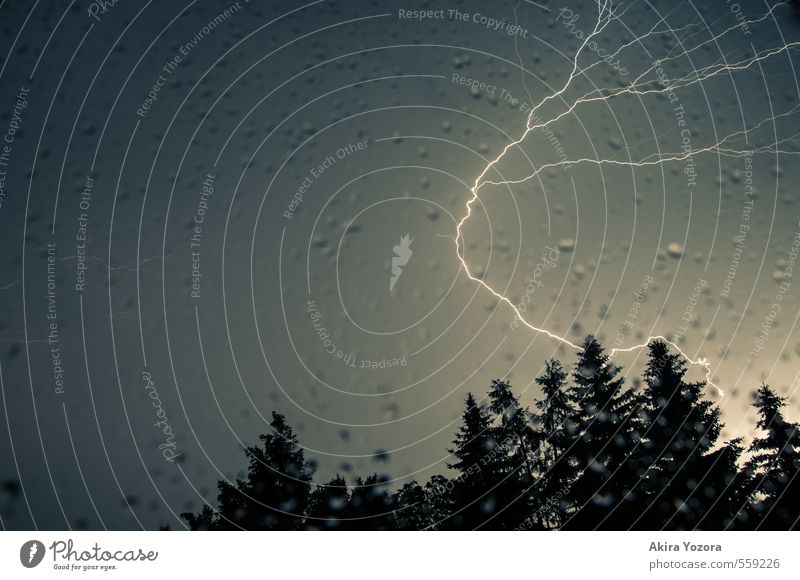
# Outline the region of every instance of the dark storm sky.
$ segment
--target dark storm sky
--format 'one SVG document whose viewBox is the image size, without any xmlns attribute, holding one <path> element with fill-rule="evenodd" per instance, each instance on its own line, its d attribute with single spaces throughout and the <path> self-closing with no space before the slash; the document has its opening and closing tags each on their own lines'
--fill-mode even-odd
<svg viewBox="0 0 800 580">
<path fill-rule="evenodd" d="M 246 464 L 240 449 L 266 431 L 272 410 L 286 414 L 323 479 L 333 474 L 387 473 L 399 483 L 441 472 L 467 389 L 482 397 L 491 378 L 507 376 L 528 405 L 538 396 L 532 381 L 548 356 L 573 361 L 569 344 L 514 322 L 516 312 L 491 291 L 525 306 L 525 322 L 575 344 L 592 332 L 610 347 L 631 348 L 657 334 L 669 337 L 692 359 L 707 359 L 713 384 L 707 394 L 722 405 L 727 437 L 753 435 L 750 392 L 764 379 L 790 398 L 789 416 L 798 419 L 799 285 L 792 276 L 800 232 L 797 184 L 797 51 L 781 49 L 800 37 L 797 6 L 757 2 L 630 2 L 616 6 L 617 18 L 578 59 L 583 69 L 639 36 L 652 33 L 577 77 L 564 92 L 581 37 L 593 29 L 598 7 L 590 2 L 387 2 L 199 1 L 184 3 L 119 1 L 103 10 L 88 2 L 7 2 L 0 6 L 2 69 L 0 73 L 0 387 L 0 515 L 4 528 L 150 528 L 182 525 L 176 515 L 214 500 L 216 480 L 239 477 Z M 537 112 L 538 121 L 557 120 L 530 133 L 487 172 L 468 220 L 462 222 L 478 176 L 524 131 L 531 104 L 554 95 Z M 659 92 L 606 97 L 652 68 L 646 77 Z M 391 290 L 392 258 L 405 234 L 411 249 Z M 641 364 L 641 350 L 615 355 L 632 382 Z M 464 263 L 488 288 L 467 276 L 453 242 L 460 222 Z M 692 365 L 692 378 L 704 378 L 703 365 Z"/>
</svg>

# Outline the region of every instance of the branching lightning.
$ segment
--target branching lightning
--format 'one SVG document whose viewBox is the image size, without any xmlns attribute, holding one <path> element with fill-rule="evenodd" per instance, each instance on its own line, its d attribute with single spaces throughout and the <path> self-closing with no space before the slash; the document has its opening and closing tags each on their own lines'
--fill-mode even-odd
<svg viewBox="0 0 800 580">
<path fill-rule="evenodd" d="M 622 87 L 607 89 L 595 89 L 574 100 L 561 112 L 545 121 L 540 118 L 539 113 L 544 105 L 562 97 L 578 78 L 605 61 L 597 61 L 584 68 L 579 67 L 578 61 L 585 48 L 614 21 L 618 21 L 625 13 L 613 13 L 609 0 L 598 1 L 598 18 L 591 33 L 586 35 L 574 56 L 572 70 L 561 89 L 543 98 L 529 110 L 525 130 L 519 138 L 507 144 L 498 156 L 486 166 L 476 178 L 462 218 L 457 224 L 455 240 L 457 256 L 466 275 L 512 309 L 519 321 L 533 331 L 542 334 L 576 350 L 580 350 L 580 346 L 561 336 L 527 321 L 518 307 L 506 296 L 496 291 L 480 277 L 473 274 L 465 258 L 463 243 L 463 227 L 472 216 L 474 203 L 479 199 L 479 189 L 485 185 L 509 185 L 522 183 L 535 178 L 544 170 L 581 164 L 614 165 L 642 167 L 686 160 L 696 154 L 712 152 L 722 155 L 738 157 L 755 153 L 778 153 L 795 154 L 799 152 L 779 150 L 783 142 L 794 142 L 794 137 L 778 141 L 770 145 L 744 151 L 722 146 L 738 137 L 745 136 L 747 131 L 739 131 L 726 136 L 714 145 L 679 153 L 650 155 L 637 161 L 583 158 L 544 164 L 529 175 L 515 180 L 494 181 L 486 178 L 487 174 L 504 158 L 511 149 L 520 145 L 533 130 L 546 128 L 573 113 L 580 105 L 607 100 L 623 95 L 645 96 L 665 93 L 706 81 L 721 74 L 749 69 L 762 61 L 800 46 L 800 42 L 791 42 L 779 47 L 754 53 L 751 57 L 732 63 L 718 63 L 695 69 L 689 74 L 676 79 L 648 78 L 650 74 L 662 72 L 664 64 L 686 56 L 721 39 L 732 31 L 764 21 L 773 15 L 776 8 L 790 4 L 783 1 L 772 6 L 768 12 L 755 19 L 739 22 L 711 38 L 677 54 L 671 53 L 656 61 L 630 83 Z M 716 389 L 720 395 L 725 394 L 711 379 L 712 368 L 708 358 L 690 358 L 677 344 L 660 335 L 648 337 L 645 342 L 626 348 L 614 348 L 608 352 L 612 358 L 619 353 L 631 352 L 647 347 L 653 340 L 662 340 L 678 352 L 692 365 L 699 366 L 704 370 L 706 383 Z M 615 58 L 624 50 L 656 34 L 681 32 L 693 25 L 678 29 L 656 30 L 662 19 L 646 33 L 621 46 L 610 58 Z M 769 122 L 795 114 L 800 110 L 799 104 L 787 112 L 767 118 L 748 130 L 755 130 Z"/>
</svg>

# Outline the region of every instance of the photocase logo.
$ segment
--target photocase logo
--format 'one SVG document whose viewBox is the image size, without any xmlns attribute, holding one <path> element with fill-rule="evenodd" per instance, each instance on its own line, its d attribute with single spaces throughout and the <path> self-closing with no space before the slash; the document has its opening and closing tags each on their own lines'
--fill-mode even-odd
<svg viewBox="0 0 800 580">
<path fill-rule="evenodd" d="M 389 288 L 391 293 L 396 283 L 403 272 L 402 268 L 408 263 L 413 253 L 410 246 L 413 240 L 409 238 L 410 234 L 407 233 L 400 238 L 400 244 L 393 246 L 394 255 L 392 259 L 391 274 Z"/>
<path fill-rule="evenodd" d="M 44 557 L 46 549 L 43 543 L 37 540 L 30 540 L 23 544 L 20 550 L 20 560 L 22 565 L 27 568 L 33 568 L 40 564 Z"/>
</svg>

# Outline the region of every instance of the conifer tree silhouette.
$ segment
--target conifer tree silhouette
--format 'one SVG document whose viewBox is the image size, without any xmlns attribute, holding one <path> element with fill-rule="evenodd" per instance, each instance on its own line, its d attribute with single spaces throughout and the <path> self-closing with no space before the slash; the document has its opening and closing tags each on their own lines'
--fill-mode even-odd
<svg viewBox="0 0 800 580">
<path fill-rule="evenodd" d="M 303 451 L 298 445 L 297 438 L 283 416 L 273 412 L 272 433 L 260 436 L 263 447 L 248 447 L 245 451 L 250 463 L 246 480 L 237 480 L 235 486 L 223 480 L 218 483 L 218 494 L 219 512 L 213 518 L 205 508 L 198 517 L 188 514 L 182 514 L 190 525 L 202 525 L 212 529 L 281 530 L 299 529 L 305 512 L 309 495 L 312 470 L 305 461 Z"/>
<path fill-rule="evenodd" d="M 687 363 L 679 354 L 671 352 L 666 343 L 659 340 L 649 344 L 649 359 L 643 375 L 646 423 L 642 457 L 638 460 L 648 468 L 642 484 L 645 492 L 646 509 L 636 523 L 636 527 L 650 530 L 669 529 L 690 529 L 703 514 L 694 513 L 687 501 L 692 496 L 697 502 L 704 494 L 694 492 L 710 461 L 705 456 L 716 444 L 722 429 L 719 410 L 712 402 L 702 397 L 706 382 L 685 382 Z"/>
<path fill-rule="evenodd" d="M 534 512 L 535 519 L 542 527 L 551 528 L 560 526 L 568 506 L 569 491 L 576 476 L 577 471 L 574 458 L 568 451 L 577 439 L 576 409 L 573 405 L 567 391 L 567 375 L 559 361 L 551 359 L 546 362 L 543 374 L 535 379 L 542 389 L 543 398 L 536 402 L 538 413 L 534 417 L 536 427 L 534 437 L 537 448 L 536 461 L 536 469 L 539 479 L 536 485 L 539 501 Z"/>
<path fill-rule="evenodd" d="M 493 379 L 489 393 L 490 403 L 489 407 L 494 419 L 494 424 L 491 429 L 495 442 L 499 442 L 498 457 L 498 466 L 502 459 L 505 476 L 497 490 L 502 497 L 501 509 L 493 517 L 492 527 L 503 529 L 512 529 L 524 521 L 531 508 L 536 502 L 534 459 L 533 451 L 536 443 L 536 433 L 532 425 L 533 415 L 527 408 L 523 408 L 508 382 Z"/>
<path fill-rule="evenodd" d="M 616 378 L 621 370 L 612 363 L 599 342 L 590 335 L 584 342 L 583 347 L 572 373 L 574 384 L 570 394 L 577 411 L 575 419 L 580 435 L 574 446 L 574 457 L 581 472 L 573 487 L 571 495 L 576 509 L 565 522 L 564 529 L 588 529 L 617 527 L 608 518 L 618 504 L 625 500 L 632 485 L 631 469 L 625 463 L 640 437 L 641 427 L 638 412 L 640 400 L 636 390 L 625 388 L 623 378 Z"/>
<path fill-rule="evenodd" d="M 510 383 L 500 380 L 493 380 L 489 393 L 490 402 L 489 409 L 498 418 L 499 424 L 495 426 L 493 430 L 496 440 L 506 443 L 505 447 L 509 455 L 513 457 L 514 465 L 529 475 L 533 474 L 531 443 L 535 438 L 535 434 L 531 425 L 532 415 L 528 409 L 523 409 L 518 399 L 513 392 Z"/>
<path fill-rule="evenodd" d="M 507 494 L 506 477 L 511 474 L 511 463 L 500 441 L 496 440 L 491 418 L 477 403 L 470 392 L 466 399 L 466 407 L 462 415 L 463 420 L 455 439 L 453 448 L 448 450 L 456 460 L 447 464 L 459 474 L 447 484 L 454 513 L 448 521 L 441 524 L 444 529 L 476 529 L 487 524 L 488 520 L 500 509 Z M 498 522 L 494 522 L 485 529 L 493 529 L 499 526 Z"/>
<path fill-rule="evenodd" d="M 754 405 L 760 415 L 757 426 L 764 434 L 754 440 L 750 446 L 751 456 L 746 469 L 749 480 L 748 492 L 751 499 L 751 504 L 742 523 L 750 529 L 781 530 L 797 528 L 797 519 L 800 514 L 800 478 L 797 473 L 800 469 L 800 426 L 785 419 L 782 410 L 785 406 L 785 398 L 778 396 L 768 385 L 762 385 L 757 392 Z"/>
</svg>

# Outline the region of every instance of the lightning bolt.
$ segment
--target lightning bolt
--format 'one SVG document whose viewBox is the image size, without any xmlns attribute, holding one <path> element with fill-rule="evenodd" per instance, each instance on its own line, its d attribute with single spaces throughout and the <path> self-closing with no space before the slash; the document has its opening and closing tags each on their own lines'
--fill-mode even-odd
<svg viewBox="0 0 800 580">
<path fill-rule="evenodd" d="M 711 152 L 735 157 L 764 152 L 798 154 L 794 151 L 781 151 L 780 144 L 793 138 L 747 151 L 727 148 L 722 146 L 735 138 L 745 135 L 747 131 L 740 131 L 726 136 L 714 145 L 692 150 L 687 153 L 651 155 L 638 161 L 584 158 L 545 164 L 526 177 L 515 180 L 494 181 L 486 178 L 487 174 L 507 155 L 508 151 L 522 143 L 533 130 L 546 128 L 571 114 L 581 105 L 598 101 L 605 101 L 623 95 L 645 96 L 670 92 L 705 81 L 724 73 L 749 69 L 762 61 L 800 46 L 800 42 L 792 42 L 779 47 L 758 52 L 749 58 L 732 63 L 713 64 L 696 69 L 689 74 L 676 79 L 647 79 L 648 75 L 661 71 L 664 64 L 686 56 L 732 32 L 765 20 L 770 17 L 779 6 L 786 6 L 790 2 L 779 2 L 758 18 L 737 23 L 708 40 L 678 54 L 669 53 L 663 58 L 657 60 L 630 83 L 620 88 L 595 89 L 574 100 L 564 111 L 546 120 L 540 120 L 539 113 L 544 105 L 563 96 L 576 79 L 606 60 L 597 61 L 584 68 L 578 66 L 579 57 L 586 47 L 613 22 L 619 20 L 625 13 L 613 13 L 609 0 L 598 2 L 598 17 L 590 34 L 586 35 L 574 56 L 572 70 L 561 89 L 541 99 L 528 113 L 525 130 L 519 138 L 507 144 L 496 158 L 489 163 L 476 178 L 465 206 L 465 213 L 456 226 L 455 244 L 457 257 L 463 270 L 469 279 L 478 284 L 513 311 L 519 321 L 532 331 L 546 336 L 578 351 L 581 347 L 568 339 L 527 321 L 520 310 L 508 297 L 492 288 L 484 279 L 473 274 L 464 255 L 463 228 L 472 215 L 475 202 L 479 200 L 479 189 L 485 185 L 509 185 L 522 183 L 534 178 L 547 169 L 572 166 L 579 164 L 616 165 L 642 167 L 686 160 L 697 154 Z M 691 364 L 704 370 L 706 383 L 717 390 L 721 397 L 725 392 L 711 380 L 711 364 L 707 358 L 691 358 L 674 342 L 661 335 L 647 337 L 645 342 L 626 348 L 615 348 L 609 351 L 610 359 L 620 353 L 628 353 L 647 347 L 652 341 L 660 340 L 669 345 Z M 653 35 L 687 29 L 691 24 L 681 29 L 656 30 L 663 18 L 646 33 L 623 45 L 611 56 L 611 61 L 625 49 Z M 794 114 L 800 109 L 799 104 L 789 111 L 766 119 L 749 130 L 754 130 L 771 121 Z"/>
</svg>

